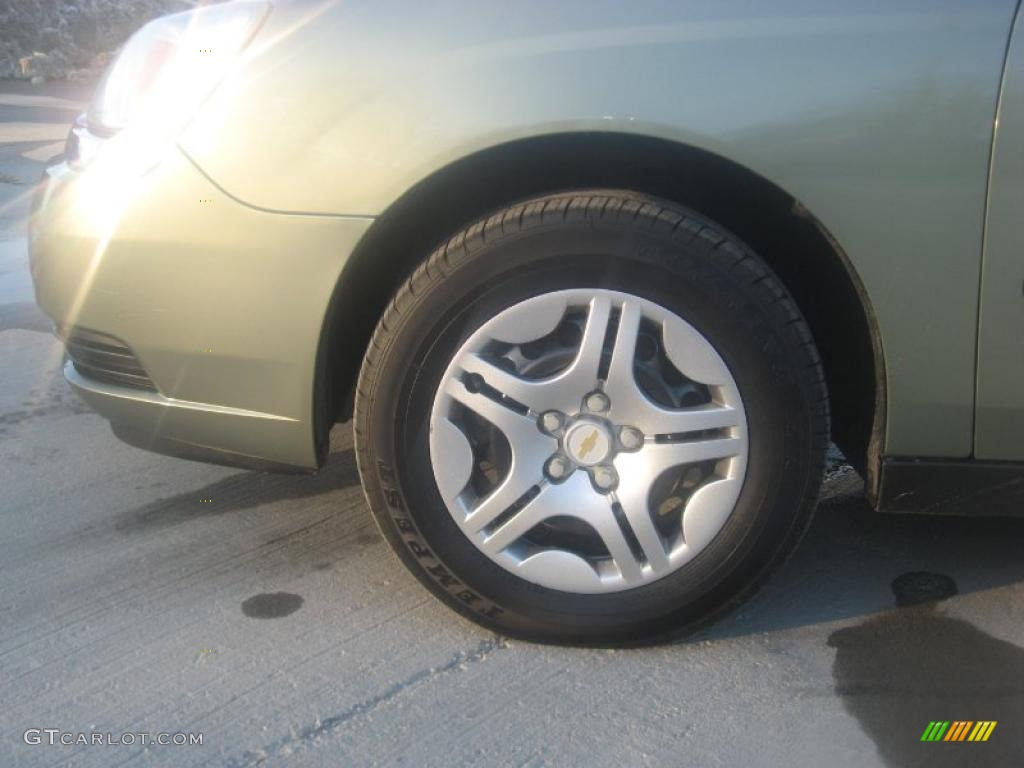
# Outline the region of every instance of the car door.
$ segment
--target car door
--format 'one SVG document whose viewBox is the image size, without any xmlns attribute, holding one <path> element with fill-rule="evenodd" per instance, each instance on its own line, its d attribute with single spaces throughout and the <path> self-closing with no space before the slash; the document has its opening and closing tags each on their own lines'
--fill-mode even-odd
<svg viewBox="0 0 1024 768">
<path fill-rule="evenodd" d="M 1019 8 L 1008 48 L 995 127 L 983 256 L 979 324 L 977 388 L 974 455 L 976 459 L 999 460 L 1024 460 L 1024 17 Z"/>
</svg>

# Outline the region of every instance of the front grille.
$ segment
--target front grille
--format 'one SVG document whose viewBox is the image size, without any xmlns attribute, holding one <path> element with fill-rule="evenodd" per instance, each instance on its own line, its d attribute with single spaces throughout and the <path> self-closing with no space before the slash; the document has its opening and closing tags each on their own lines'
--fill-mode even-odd
<svg viewBox="0 0 1024 768">
<path fill-rule="evenodd" d="M 156 391 L 155 386 L 138 359 L 127 345 L 114 337 L 108 335 L 74 328 L 65 340 L 66 350 L 76 370 L 83 376 L 94 380 L 141 390 Z"/>
</svg>

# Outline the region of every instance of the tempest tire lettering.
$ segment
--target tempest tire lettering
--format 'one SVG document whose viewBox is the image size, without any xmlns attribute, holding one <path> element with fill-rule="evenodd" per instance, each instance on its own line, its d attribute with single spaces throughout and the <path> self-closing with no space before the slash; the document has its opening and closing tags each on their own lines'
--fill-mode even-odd
<svg viewBox="0 0 1024 768">
<path fill-rule="evenodd" d="M 437 559 L 431 550 L 425 546 L 413 520 L 394 512 L 404 512 L 406 508 L 403 497 L 397 486 L 397 479 L 393 469 L 379 460 L 377 466 L 382 491 L 391 513 L 391 517 L 409 551 L 422 561 L 427 559 L 435 561 L 432 565 L 423 564 L 423 568 L 440 585 L 466 605 L 471 607 L 482 616 L 493 619 L 502 615 L 504 610 L 467 588 L 443 565 Z"/>
<path fill-rule="evenodd" d="M 387 465 L 380 461 L 377 463 L 379 475 L 380 474 L 382 482 L 390 484 L 396 482 L 396 478 L 394 472 Z"/>
<path fill-rule="evenodd" d="M 401 497 L 397 490 L 389 488 L 384 488 L 385 499 L 389 506 L 393 509 L 401 511 L 405 510 Z"/>
<path fill-rule="evenodd" d="M 395 486 L 397 482 L 395 474 L 393 470 L 382 462 L 377 462 L 378 473 L 385 501 L 389 508 L 394 511 L 404 512 L 406 509 L 401 495 Z"/>
<path fill-rule="evenodd" d="M 430 550 L 414 540 L 406 539 L 406 543 L 410 551 L 419 558 L 433 558 L 434 556 Z"/>
<path fill-rule="evenodd" d="M 447 587 L 456 586 L 461 586 L 461 583 L 456 579 L 441 565 L 434 565 L 425 569 L 433 575 L 438 582 L 443 586 Z"/>
</svg>

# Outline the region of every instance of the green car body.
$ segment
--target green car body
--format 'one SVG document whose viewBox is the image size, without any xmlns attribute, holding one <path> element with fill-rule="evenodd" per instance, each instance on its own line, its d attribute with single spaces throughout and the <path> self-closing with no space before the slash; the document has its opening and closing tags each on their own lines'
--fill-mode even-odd
<svg viewBox="0 0 1024 768">
<path fill-rule="evenodd" d="M 884 507 L 929 506 L 914 486 L 917 471 L 987 467 L 998 479 L 1005 462 L 1024 461 L 1024 156 L 1024 40 L 1015 0 L 867 2 L 784 0 L 753 10 L 749 4 L 691 0 L 684 2 L 447 3 L 276 3 L 256 33 L 247 65 L 212 94 L 158 163 L 139 179 L 116 187 L 66 163 L 50 167 L 38 193 L 30 247 L 38 301 L 64 335 L 97 333 L 127 346 L 153 385 L 148 389 L 90 377 L 68 363 L 68 381 L 127 438 L 153 448 L 227 460 L 314 469 L 325 458 L 327 429 L 345 410 L 370 333 L 395 287 L 445 236 L 502 205 L 533 195 L 586 186 L 621 186 L 675 200 L 721 222 L 756 249 L 782 279 L 805 314 L 825 362 L 836 442 L 869 479 L 869 494 Z"/>
</svg>

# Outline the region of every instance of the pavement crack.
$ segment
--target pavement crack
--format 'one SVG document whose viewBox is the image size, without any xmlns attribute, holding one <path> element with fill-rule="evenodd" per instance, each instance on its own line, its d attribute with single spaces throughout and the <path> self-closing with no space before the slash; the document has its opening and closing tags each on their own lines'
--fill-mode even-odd
<svg viewBox="0 0 1024 768">
<path fill-rule="evenodd" d="M 483 661 L 495 651 L 508 647 L 505 639 L 498 634 L 483 641 L 469 651 L 460 651 L 444 664 L 424 669 L 394 684 L 379 694 L 361 701 L 342 712 L 323 719 L 318 718 L 314 723 L 298 731 L 293 731 L 283 738 L 262 749 L 247 752 L 239 758 L 226 762 L 228 768 L 245 768 L 259 764 L 276 757 L 289 755 L 319 746 L 323 738 L 336 732 L 354 721 L 369 715 L 379 708 L 416 689 L 453 673 L 465 670 L 470 666 Z"/>
</svg>

